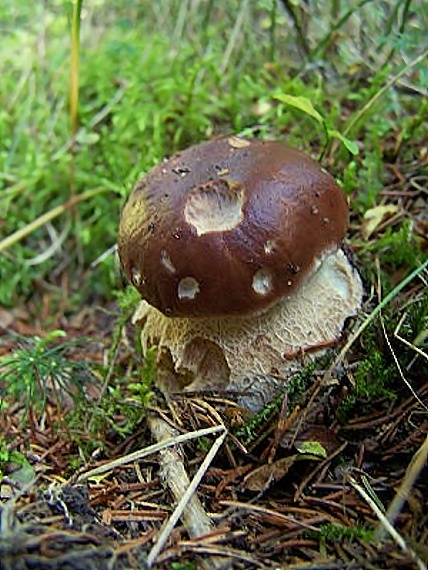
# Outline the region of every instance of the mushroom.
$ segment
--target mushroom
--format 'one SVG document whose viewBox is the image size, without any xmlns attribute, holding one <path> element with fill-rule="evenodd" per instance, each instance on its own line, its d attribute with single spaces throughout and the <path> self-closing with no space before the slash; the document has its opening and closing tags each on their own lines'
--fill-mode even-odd
<svg viewBox="0 0 428 570">
<path fill-rule="evenodd" d="M 257 411 L 284 388 L 288 377 L 302 366 L 300 355 L 305 350 L 311 359 L 340 337 L 346 318 L 355 315 L 360 306 L 363 293 L 361 279 L 341 247 L 348 224 L 348 206 L 342 191 L 330 175 L 306 154 L 275 141 L 262 141 L 233 136 L 217 138 L 184 150 L 151 170 L 135 187 L 122 211 L 119 233 L 119 255 L 124 272 L 143 297 L 134 318 L 142 325 L 141 339 L 144 353 L 152 345 L 158 345 L 158 381 L 166 390 L 225 390 L 238 392 L 240 405 Z"/>
</svg>

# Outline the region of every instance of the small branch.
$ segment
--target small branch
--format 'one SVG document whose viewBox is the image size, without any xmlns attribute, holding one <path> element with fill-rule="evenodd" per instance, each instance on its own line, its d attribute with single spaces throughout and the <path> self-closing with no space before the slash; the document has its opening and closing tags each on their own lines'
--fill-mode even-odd
<svg viewBox="0 0 428 570">
<path fill-rule="evenodd" d="M 295 12 L 295 8 L 293 5 L 293 3 L 288 0 L 281 0 L 285 10 L 288 14 L 292 20 L 296 33 L 297 43 L 300 48 L 302 54 L 307 61 L 310 55 L 311 51 L 304 32 L 297 16 Z"/>
<path fill-rule="evenodd" d="M 80 483 L 92 477 L 100 475 L 123 465 L 136 461 L 160 451 L 168 447 L 176 445 L 196 438 L 218 433 L 224 430 L 224 426 L 216 426 L 199 430 L 175 436 L 161 442 L 152 445 L 102 465 L 87 472 L 82 474 L 77 478 L 76 482 Z"/>
<path fill-rule="evenodd" d="M 171 516 L 161 528 L 158 537 L 147 558 L 146 565 L 149 569 L 153 566 L 159 554 L 165 545 L 173 529 L 180 518 L 190 537 L 195 538 L 209 534 L 212 530 L 212 521 L 206 513 L 196 493 L 196 489 L 209 466 L 226 438 L 227 432 L 225 426 L 217 426 L 222 430 L 191 481 L 190 482 L 183 463 L 182 455 L 177 447 L 165 449 L 160 453 L 162 479 L 174 497 L 177 504 Z M 156 415 L 149 417 L 149 426 L 154 436 L 159 442 L 170 441 L 175 431 L 170 425 Z M 206 567 L 213 569 L 224 567 L 222 561 L 213 558 L 207 562 Z"/>
<path fill-rule="evenodd" d="M 173 496 L 177 505 L 169 520 L 159 534 L 157 541 L 148 558 L 148 565 L 151 566 L 164 545 L 179 518 L 182 517 L 184 525 L 191 538 L 206 535 L 212 531 L 212 523 L 203 508 L 198 498 L 195 494 L 196 488 L 205 472 L 204 470 L 198 480 L 190 482 L 183 463 L 183 453 L 180 447 L 176 446 L 161 450 L 160 455 L 161 478 Z M 154 437 L 160 442 L 170 439 L 174 435 L 175 429 L 158 416 L 152 416 L 149 420 L 149 426 Z M 224 439 L 223 434 L 219 436 Z"/>
<path fill-rule="evenodd" d="M 416 481 L 427 462 L 428 454 L 428 434 L 426 439 L 414 455 L 408 467 L 404 478 L 397 492 L 386 513 L 386 518 L 392 526 L 398 515 L 402 510 L 405 503 L 409 497 Z M 375 537 L 379 540 L 385 539 L 386 530 L 389 530 L 382 524 L 376 530 Z"/>
<path fill-rule="evenodd" d="M 406 543 L 402 536 L 397 531 L 379 507 L 375 501 L 353 477 L 347 477 L 350 483 L 369 505 L 380 521 L 386 532 L 390 534 L 390 535 L 399 547 L 410 556 L 417 566 L 419 570 L 428 570 L 425 564 L 410 547 Z"/>
<path fill-rule="evenodd" d="M 0 241 L 0 253 L 21 240 L 26 237 L 39 228 L 70 209 L 80 202 L 81 202 L 95 195 L 105 192 L 106 188 L 98 188 L 76 196 L 74 196 L 62 205 L 58 206 L 47 212 L 29 224 Z"/>
</svg>

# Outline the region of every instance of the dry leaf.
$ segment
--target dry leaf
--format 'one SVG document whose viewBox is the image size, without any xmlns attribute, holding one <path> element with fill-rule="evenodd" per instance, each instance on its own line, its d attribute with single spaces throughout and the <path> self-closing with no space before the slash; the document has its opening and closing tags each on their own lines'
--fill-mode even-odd
<svg viewBox="0 0 428 570">
<path fill-rule="evenodd" d="M 276 461 L 271 464 L 264 465 L 253 470 L 243 479 L 243 486 L 247 490 L 258 492 L 264 490 L 272 484 L 283 478 L 296 461 L 309 460 L 317 460 L 321 459 L 312 455 L 306 455 L 296 454 Z"/>
<path fill-rule="evenodd" d="M 366 211 L 364 215 L 364 221 L 361 229 L 364 239 L 368 239 L 380 225 L 385 219 L 399 212 L 399 206 L 390 204 L 388 205 L 384 205 L 376 206 Z"/>
<path fill-rule="evenodd" d="M 326 426 L 318 424 L 310 424 L 299 432 L 294 441 L 294 445 L 298 451 L 309 453 L 308 444 L 312 445 L 315 443 L 323 448 L 328 456 L 333 453 L 340 447 L 341 443 L 337 436 L 337 434 L 335 430 Z M 317 453 L 311 453 L 317 456 Z"/>
</svg>

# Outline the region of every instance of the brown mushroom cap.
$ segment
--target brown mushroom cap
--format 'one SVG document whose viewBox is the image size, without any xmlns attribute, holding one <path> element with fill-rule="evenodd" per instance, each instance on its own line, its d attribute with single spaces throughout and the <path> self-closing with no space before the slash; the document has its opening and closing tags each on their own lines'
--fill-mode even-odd
<svg viewBox="0 0 428 570">
<path fill-rule="evenodd" d="M 248 314 L 267 308 L 282 297 L 291 294 L 315 265 L 328 253 L 338 248 L 346 232 L 348 211 L 346 199 L 332 177 L 308 156 L 279 142 L 266 142 L 235 137 L 224 137 L 197 145 L 177 154 L 153 169 L 138 182 L 122 211 L 119 233 L 119 256 L 126 275 L 146 300 L 167 316 L 205 317 Z"/>
</svg>

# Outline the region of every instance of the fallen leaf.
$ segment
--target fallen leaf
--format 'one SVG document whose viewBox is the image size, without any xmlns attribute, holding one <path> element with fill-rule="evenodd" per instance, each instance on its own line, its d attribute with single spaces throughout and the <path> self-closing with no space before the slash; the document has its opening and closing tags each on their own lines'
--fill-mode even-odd
<svg viewBox="0 0 428 570">
<path fill-rule="evenodd" d="M 385 219 L 399 212 L 399 206 L 390 204 L 388 205 L 384 205 L 376 206 L 366 211 L 364 215 L 364 219 L 361 230 L 363 235 L 364 239 L 368 239 L 375 231 Z"/>
<path fill-rule="evenodd" d="M 297 450 L 302 453 L 311 453 L 318 456 L 317 449 L 323 454 L 322 450 L 326 451 L 324 457 L 333 453 L 340 447 L 341 443 L 338 438 L 335 430 L 326 426 L 318 424 L 309 424 L 294 437 L 294 445 Z"/>
<path fill-rule="evenodd" d="M 258 492 L 264 490 L 274 483 L 283 478 L 296 461 L 309 460 L 319 460 L 320 458 L 313 455 L 305 454 L 297 454 L 280 459 L 270 464 L 264 465 L 253 470 L 243 479 L 243 487 L 247 490 Z"/>
<path fill-rule="evenodd" d="M 327 457 L 327 452 L 325 447 L 318 441 L 304 441 L 300 445 L 296 445 L 298 452 L 302 454 L 309 454 L 314 455 L 318 457 L 325 458 Z"/>
<path fill-rule="evenodd" d="M 21 466 L 21 467 L 14 471 L 9 475 L 9 479 L 15 483 L 19 488 L 29 487 L 30 483 L 35 480 L 36 473 L 34 467 L 27 463 Z"/>
</svg>

